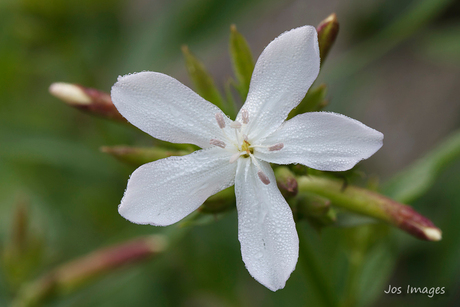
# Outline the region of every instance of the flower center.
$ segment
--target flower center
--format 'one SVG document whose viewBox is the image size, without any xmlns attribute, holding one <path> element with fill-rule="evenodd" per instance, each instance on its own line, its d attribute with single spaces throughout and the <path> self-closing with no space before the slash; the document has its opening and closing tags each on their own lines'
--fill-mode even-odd
<svg viewBox="0 0 460 307">
<path fill-rule="evenodd" d="M 241 146 L 241 152 L 245 152 L 247 156 L 248 158 L 250 154 L 253 154 L 254 150 L 252 146 L 251 148 L 251 144 L 246 140 L 243 140 L 243 142 Z"/>
<path fill-rule="evenodd" d="M 283 143 L 268 146 L 258 145 L 253 145 L 249 142 L 247 134 L 245 134 L 246 130 L 246 126 L 249 122 L 249 115 L 247 110 L 243 109 L 241 111 L 241 115 L 242 124 L 238 121 L 232 122 L 229 126 L 234 129 L 234 135 L 227 135 L 225 128 L 226 124 L 223 116 L 220 112 L 215 114 L 215 118 L 218 125 L 222 130 L 224 136 L 224 140 L 212 139 L 210 140 L 210 144 L 229 151 L 233 153 L 229 159 L 229 163 L 233 163 L 241 157 L 244 158 L 250 158 L 258 170 L 257 174 L 259 178 L 264 184 L 268 185 L 270 181 L 267 175 L 262 170 L 257 160 L 254 155 L 254 149 L 258 147 L 263 148 L 268 148 L 269 151 L 276 151 L 280 150 L 284 147 Z M 227 144 L 232 144 L 235 148 L 227 148 Z"/>
</svg>

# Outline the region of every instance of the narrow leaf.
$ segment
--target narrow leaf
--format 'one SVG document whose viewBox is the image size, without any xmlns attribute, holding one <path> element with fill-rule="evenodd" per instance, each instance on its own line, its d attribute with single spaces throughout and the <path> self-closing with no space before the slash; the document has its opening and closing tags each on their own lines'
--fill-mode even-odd
<svg viewBox="0 0 460 307">
<path fill-rule="evenodd" d="M 230 77 L 224 85 L 225 97 L 228 104 L 228 108 L 226 113 L 233 121 L 236 117 L 237 113 L 237 105 L 233 95 L 232 90 L 237 87 L 235 85 L 235 81 L 231 78 Z"/>
<path fill-rule="evenodd" d="M 189 76 L 193 83 L 198 94 L 208 101 L 213 103 L 220 108 L 224 110 L 224 101 L 211 76 L 204 66 L 190 51 L 186 45 L 182 46 L 182 50 L 185 60 L 187 69 Z"/>
<path fill-rule="evenodd" d="M 251 51 L 247 42 L 243 35 L 238 32 L 235 25 L 232 25 L 230 29 L 231 30 L 230 37 L 230 53 L 234 71 L 236 78 L 238 82 L 238 89 L 242 97 L 243 102 L 245 100 L 249 90 L 249 86 L 251 78 L 254 68 L 254 62 Z"/>
<path fill-rule="evenodd" d="M 385 194 L 399 201 L 410 203 L 427 191 L 433 184 L 440 171 L 453 161 L 460 158 L 460 131 L 457 131 L 436 148 L 430 152 L 421 159 L 417 161 L 402 172 L 398 174 L 386 184 L 383 190 Z"/>
<path fill-rule="evenodd" d="M 328 102 L 325 98 L 327 93 L 327 87 L 324 83 L 315 88 L 311 88 L 300 103 L 298 107 L 293 110 L 290 114 L 288 118 L 291 118 L 298 114 L 301 114 L 307 112 L 319 111 L 320 110 L 327 106 Z"/>
</svg>

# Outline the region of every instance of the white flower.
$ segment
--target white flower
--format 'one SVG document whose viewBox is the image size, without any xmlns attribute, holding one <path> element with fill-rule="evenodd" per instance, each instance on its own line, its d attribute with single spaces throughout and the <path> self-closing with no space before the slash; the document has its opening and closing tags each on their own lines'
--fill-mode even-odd
<svg viewBox="0 0 460 307">
<path fill-rule="evenodd" d="M 187 156 L 171 157 L 146 164 L 138 168 L 131 176 L 119 208 L 119 213 L 133 223 L 166 226 L 177 222 L 198 208 L 210 196 L 228 187 L 235 185 L 240 241 L 243 261 L 251 275 L 262 284 L 273 291 L 282 288 L 297 264 L 299 244 L 292 213 L 277 187 L 276 180 L 269 163 L 285 164 L 300 163 L 312 168 L 328 171 L 342 171 L 350 169 L 358 162 L 369 157 L 382 146 L 383 134 L 359 122 L 339 114 L 324 112 L 316 112 L 301 114 L 285 122 L 290 111 L 298 105 L 319 73 L 320 61 L 316 30 L 311 26 L 304 26 L 284 33 L 267 46 L 256 63 L 247 99 L 235 121 L 231 121 L 219 108 L 205 100 L 178 81 L 164 74 L 153 72 L 143 72 L 120 77 L 112 89 L 112 99 L 119 112 L 140 129 L 158 139 L 176 143 L 191 143 L 203 148 Z"/>
</svg>

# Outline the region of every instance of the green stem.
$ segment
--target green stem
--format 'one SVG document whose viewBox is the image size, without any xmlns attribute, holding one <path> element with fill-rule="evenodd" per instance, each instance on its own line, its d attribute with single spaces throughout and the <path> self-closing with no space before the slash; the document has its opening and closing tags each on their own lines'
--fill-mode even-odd
<svg viewBox="0 0 460 307">
<path fill-rule="evenodd" d="M 329 179 L 321 177 L 311 176 L 302 176 L 297 178 L 300 191 L 312 192 L 330 199 L 335 206 L 339 206 L 351 211 L 364 215 L 372 217 L 391 223 L 392 219 L 383 205 L 386 201 L 390 201 L 379 194 L 358 187 L 350 186 L 344 187 L 341 181 Z"/>
<path fill-rule="evenodd" d="M 341 181 L 312 176 L 301 176 L 297 178 L 299 192 L 311 192 L 325 197 L 331 201 L 334 206 L 337 206 L 362 215 L 369 216 L 396 226 L 409 233 L 423 240 L 436 241 L 441 240 L 441 231 L 433 225 L 431 221 L 418 213 L 409 206 L 401 204 L 389 198 L 375 192 L 354 186 L 350 186 L 344 187 Z"/>
</svg>

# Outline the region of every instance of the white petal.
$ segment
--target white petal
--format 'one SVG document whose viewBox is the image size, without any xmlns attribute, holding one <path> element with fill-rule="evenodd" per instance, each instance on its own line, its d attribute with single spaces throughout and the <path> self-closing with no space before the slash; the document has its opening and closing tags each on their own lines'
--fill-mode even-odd
<svg viewBox="0 0 460 307">
<path fill-rule="evenodd" d="M 223 113 L 219 108 L 204 99 L 187 87 L 175 79 L 163 74 L 154 72 L 141 72 L 120 77 L 112 88 L 111 95 L 113 102 L 119 111 L 127 120 L 140 129 L 158 139 L 176 143 L 189 143 L 197 145 L 203 148 L 212 147 L 209 143 L 211 139 L 225 139 L 216 120 L 216 113 Z M 224 119 L 228 126 L 231 121 L 223 114 Z"/>
<path fill-rule="evenodd" d="M 288 31 L 282 34 L 270 43 L 261 54 L 255 66 L 246 103 L 242 108 L 248 111 L 249 119 L 248 130 L 250 139 L 262 138 L 277 129 L 287 117 L 290 111 L 298 105 L 319 73 L 320 62 L 316 28 L 309 26 L 305 26 Z M 240 109 L 237 119 L 242 123 L 242 114 Z"/>
<path fill-rule="evenodd" d="M 365 125 L 358 121 L 339 114 L 327 112 L 312 112 L 299 115 L 284 123 L 279 129 L 264 140 L 264 145 L 268 146 L 282 142 L 285 146 L 279 151 L 271 151 L 267 148 L 256 148 L 255 156 L 261 159 L 272 163 L 283 164 L 299 163 L 315 169 L 327 171 L 342 171 L 350 169 L 361 160 L 368 158 L 381 148 L 383 140 L 383 134 Z"/>
<path fill-rule="evenodd" d="M 238 215 L 239 240 L 241 244 L 242 258 L 250 274 L 259 282 L 273 291 L 284 288 L 286 282 L 296 265 L 298 257 L 299 242 L 291 209 L 284 199 L 277 187 L 274 174 L 269 164 L 263 161 L 259 161 L 261 169 L 268 177 L 271 182 L 267 185 L 261 182 L 257 174 L 258 170 L 249 159 L 239 158 L 235 186 Z"/>
<path fill-rule="evenodd" d="M 143 165 L 134 171 L 130 178 L 123 198 L 119 207 L 119 213 L 125 218 L 132 222 L 139 224 L 149 224 L 163 226 L 169 225 L 177 222 L 195 210 L 210 196 L 234 184 L 236 166 L 228 162 L 230 154 L 221 148 L 212 148 L 197 151 L 188 155 L 179 157 L 170 157 Z"/>
</svg>

